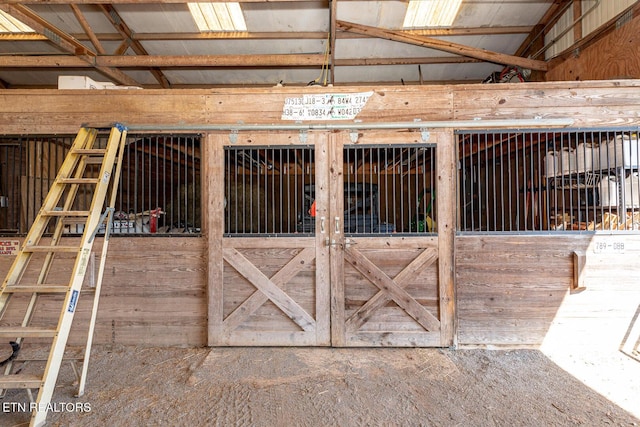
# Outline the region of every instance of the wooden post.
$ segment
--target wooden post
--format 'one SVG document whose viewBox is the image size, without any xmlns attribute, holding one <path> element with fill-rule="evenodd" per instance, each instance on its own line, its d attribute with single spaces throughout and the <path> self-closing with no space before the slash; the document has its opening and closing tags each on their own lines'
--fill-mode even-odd
<svg viewBox="0 0 640 427">
<path fill-rule="evenodd" d="M 315 223 L 316 249 L 316 331 L 318 345 L 331 345 L 331 333 L 330 328 L 331 320 L 330 273 L 331 269 L 329 247 L 325 243 L 329 235 L 329 167 L 330 154 L 328 133 L 312 133 L 312 140 L 315 144 L 315 201 L 317 202 Z"/>
<path fill-rule="evenodd" d="M 223 310 L 223 300 L 222 296 L 223 284 L 223 267 L 222 240 L 224 228 L 224 134 L 208 134 L 205 139 L 205 143 L 202 152 L 203 157 L 202 161 L 203 193 L 202 211 L 204 232 L 207 239 L 207 309 L 208 313 L 207 326 L 207 342 L 209 346 L 220 344 L 220 335 L 222 330 Z"/>
<path fill-rule="evenodd" d="M 340 138 L 346 138 L 348 134 L 344 133 L 330 133 L 329 138 L 329 191 L 330 195 L 329 204 L 329 216 L 327 220 L 328 235 L 331 246 L 330 252 L 331 266 L 331 332 L 332 346 L 341 347 L 346 345 L 345 312 L 344 267 L 344 250 L 338 239 L 342 239 L 342 233 L 336 233 L 335 217 L 342 218 L 344 209 L 343 191 L 344 187 L 343 162 L 343 142 Z M 339 225 L 337 230 L 342 231 Z"/>
<path fill-rule="evenodd" d="M 456 218 L 455 214 L 457 198 L 456 193 L 456 153 L 455 136 L 452 129 L 448 129 L 438 140 L 437 151 L 437 221 L 439 264 L 438 275 L 441 319 L 441 345 L 445 347 L 454 347 L 457 342 L 457 323 L 455 307 L 456 294 L 455 287 L 455 270 L 454 243 L 456 224 Z"/>
</svg>

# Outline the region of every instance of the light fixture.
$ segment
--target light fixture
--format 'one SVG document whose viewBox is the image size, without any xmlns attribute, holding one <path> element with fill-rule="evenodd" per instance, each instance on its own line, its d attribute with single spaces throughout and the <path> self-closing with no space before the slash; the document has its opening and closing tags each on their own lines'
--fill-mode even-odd
<svg viewBox="0 0 640 427">
<path fill-rule="evenodd" d="M 235 2 L 216 2 L 212 3 L 187 3 L 196 24 L 201 32 L 222 31 L 247 31 L 245 20 L 239 3 Z"/>
<path fill-rule="evenodd" d="M 35 31 L 31 28 L 15 18 L 0 9 L 0 33 L 34 33 Z"/>
<path fill-rule="evenodd" d="M 405 28 L 428 27 L 442 27 L 451 26 L 457 15 L 461 6 L 462 0 L 410 0 L 408 6 L 403 25 Z"/>
</svg>

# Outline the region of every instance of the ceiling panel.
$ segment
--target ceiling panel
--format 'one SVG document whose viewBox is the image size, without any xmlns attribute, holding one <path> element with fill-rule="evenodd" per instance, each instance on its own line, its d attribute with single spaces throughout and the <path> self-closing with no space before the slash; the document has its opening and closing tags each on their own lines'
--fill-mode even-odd
<svg viewBox="0 0 640 427">
<path fill-rule="evenodd" d="M 293 85 L 304 85 L 318 77 L 329 34 L 333 31 L 337 39 L 329 44 L 335 48 L 329 58 L 334 60 L 335 73 L 329 81 L 337 85 L 383 82 L 415 82 L 420 80 L 418 64 L 424 81 L 477 81 L 521 58 L 513 56 L 528 36 L 528 30 L 538 24 L 556 2 L 552 0 L 465 0 L 451 31 L 436 30 L 428 32 L 404 31 L 401 27 L 407 6 L 406 0 L 351 1 L 341 0 L 336 3 L 337 15 L 332 17 L 328 1 L 251 1 L 241 3 L 248 29 L 246 33 L 199 33 L 184 0 L 165 2 L 143 3 L 138 0 L 120 0 L 115 4 L 86 4 L 77 0 L 57 0 L 51 4 L 30 5 L 49 36 L 58 30 L 63 32 L 61 46 L 54 36 L 51 42 L 18 40 L 18 36 L 0 38 L 0 81 L 9 88 L 48 85 L 55 86 L 60 69 L 54 69 L 56 58 L 51 56 L 46 69 L 41 63 L 16 71 L 15 62 L 26 55 L 71 56 L 83 54 L 73 46 L 79 42 L 91 52 L 99 52 L 89 39 L 94 33 L 106 53 L 105 61 L 124 47 L 126 56 L 116 69 L 111 68 L 105 75 L 88 65 L 93 62 L 80 56 L 76 59 L 81 67 L 62 70 L 104 81 L 123 72 L 141 86 L 150 87 L 241 85 L 274 85 L 280 81 Z M 203 55 L 235 55 L 236 65 L 224 67 L 195 61 Z M 488 51 L 505 54 L 498 65 L 468 58 Z M 343 32 L 335 21 L 365 25 L 367 33 Z M 132 61 L 134 55 L 162 56 L 164 61 L 161 66 L 154 60 L 145 65 Z M 301 55 L 297 57 L 276 57 L 279 63 L 269 68 L 260 65 L 272 55 Z M 25 3 L 5 4 L 0 3 L 1 8 L 20 14 Z M 71 5 L 79 9 L 89 28 L 86 34 Z M 448 52 L 428 47 L 432 40 L 447 44 Z M 518 27 L 505 35 L 500 27 Z M 122 79 L 121 84 L 131 85 L 130 79 Z M 120 23 L 120 28 L 115 28 L 111 20 Z M 119 31 L 130 32 L 129 39 Z M 296 66 L 287 66 L 292 58 Z M 458 55 L 463 49 L 467 57 Z M 425 42 L 427 47 L 417 46 Z"/>
</svg>

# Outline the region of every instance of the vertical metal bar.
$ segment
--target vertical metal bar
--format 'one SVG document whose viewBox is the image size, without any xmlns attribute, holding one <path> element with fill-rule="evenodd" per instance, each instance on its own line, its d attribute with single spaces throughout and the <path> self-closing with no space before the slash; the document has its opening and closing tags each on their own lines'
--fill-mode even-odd
<svg viewBox="0 0 640 427">
<path fill-rule="evenodd" d="M 153 196 L 153 203 L 152 205 L 154 209 L 161 207 L 163 211 L 166 210 L 166 206 L 162 205 L 160 199 L 160 185 L 159 156 L 159 137 L 155 136 L 155 140 L 154 165 L 151 167 L 155 170 L 153 183 L 155 187 L 151 190 L 155 193 Z M 156 219 L 156 234 L 158 231 L 159 227 L 161 223 L 161 217 L 158 213 L 158 217 Z"/>
<path fill-rule="evenodd" d="M 289 201 L 289 186 L 287 185 L 287 192 L 285 195 L 285 177 L 289 178 L 288 171 L 288 164 L 290 163 L 284 161 L 283 153 L 283 149 L 281 147 L 279 151 L 280 161 L 280 211 L 282 212 L 280 215 L 280 228 L 283 233 L 291 233 L 291 211 Z M 289 160 L 289 153 L 291 149 L 287 148 L 284 152 L 287 153 L 287 160 Z M 284 227 L 285 221 L 284 219 L 285 211 L 287 216 L 286 221 L 286 230 Z"/>
<path fill-rule="evenodd" d="M 386 165 L 388 161 L 388 148 L 383 150 L 384 159 L 383 163 L 379 157 L 378 160 L 378 178 L 380 185 L 381 175 L 383 176 L 384 184 L 384 199 L 385 211 L 384 222 L 390 224 L 396 224 L 396 221 L 390 219 L 389 187 L 388 184 L 388 174 L 385 167 L 383 170 L 383 164 Z"/>
<path fill-rule="evenodd" d="M 368 167 L 369 185 L 371 200 L 371 211 L 370 215 L 371 219 L 368 232 L 373 233 L 377 229 L 379 230 L 378 224 L 379 222 L 379 214 L 378 210 L 379 198 L 378 200 L 379 194 L 378 195 L 379 188 L 374 183 L 373 167 L 374 151 L 377 159 L 380 149 L 381 148 L 377 147 L 375 148 L 368 148 Z"/>
<path fill-rule="evenodd" d="M 423 234 L 427 232 L 426 221 L 426 207 L 427 203 L 426 196 L 426 188 L 421 183 L 419 167 L 420 160 L 422 149 L 418 147 L 413 147 L 412 150 L 410 169 L 414 171 L 414 190 L 412 193 L 412 197 L 414 200 L 415 211 L 413 217 L 416 224 L 416 230 L 420 233 L 420 228 L 419 226 L 421 220 L 423 225 L 422 232 Z"/>
<path fill-rule="evenodd" d="M 403 222 L 402 217 L 398 215 L 398 206 L 396 192 L 396 180 L 395 168 L 394 164 L 396 156 L 396 146 L 389 149 L 391 156 L 387 155 L 387 161 L 385 164 L 385 174 L 389 176 L 389 172 L 391 169 L 391 197 L 394 221 L 396 225 L 396 230 L 401 232 L 405 231 Z"/>
<path fill-rule="evenodd" d="M 536 218 L 534 225 L 534 230 L 538 231 L 542 231 L 542 210 L 543 206 L 541 198 L 543 189 L 542 180 L 542 152 L 540 142 L 541 136 L 539 130 L 535 137 L 535 152 L 534 150 L 536 168 L 534 185 L 536 190 L 534 194 L 536 202 L 536 210 L 534 218 Z M 533 139 L 531 143 L 533 146 Z"/>
<path fill-rule="evenodd" d="M 473 224 L 475 230 L 477 228 L 482 230 L 482 207 L 483 203 L 482 196 L 482 178 L 480 152 L 480 135 L 475 135 L 476 148 L 475 150 L 473 164 L 476 168 L 477 173 L 476 182 L 477 203 L 478 205 L 474 212 L 477 210 L 477 224 Z M 476 219 L 474 214 L 474 221 Z"/>
<path fill-rule="evenodd" d="M 361 177 L 362 175 L 362 194 L 363 200 L 362 219 L 362 223 L 359 232 L 364 233 L 368 232 L 368 229 L 370 225 L 368 222 L 368 215 L 367 211 L 372 209 L 373 195 L 369 192 L 367 192 L 367 179 L 365 175 L 366 169 L 365 165 L 367 160 L 366 153 L 364 148 L 361 149 L 362 166 L 361 171 L 362 169 Z"/>
<path fill-rule="evenodd" d="M 468 135 L 458 134 L 458 138 L 457 143 L 460 147 L 459 154 L 460 157 L 459 162 L 459 179 L 462 191 L 461 204 L 460 208 L 461 212 L 460 218 L 461 222 L 460 229 L 463 231 L 470 231 L 467 222 L 467 209 L 469 205 L 469 201 L 467 199 L 467 171 L 466 158 L 467 136 Z"/>
<path fill-rule="evenodd" d="M 293 182 L 294 196 L 293 200 L 294 208 L 294 213 L 296 220 L 296 224 L 299 220 L 302 228 L 300 231 L 304 233 L 304 213 L 300 213 L 298 200 L 301 194 L 304 200 L 304 184 L 301 189 L 298 186 L 297 160 L 298 154 L 298 149 L 294 149 L 295 160 L 293 171 Z M 289 178 L 289 182 L 291 182 L 291 178 Z M 304 206 L 304 203 L 301 205 Z"/>
</svg>

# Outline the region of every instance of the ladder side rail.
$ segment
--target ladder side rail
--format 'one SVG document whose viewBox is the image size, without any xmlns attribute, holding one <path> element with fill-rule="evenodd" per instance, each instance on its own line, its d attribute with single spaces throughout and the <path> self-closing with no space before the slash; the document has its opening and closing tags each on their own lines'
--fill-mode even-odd
<svg viewBox="0 0 640 427">
<path fill-rule="evenodd" d="M 36 401 L 36 410 L 32 411 L 31 425 L 36 426 L 44 424 L 47 415 L 47 411 L 38 411 L 37 408 L 46 408 L 52 397 L 76 308 L 77 301 L 84 278 L 94 240 L 92 236 L 93 232 L 99 225 L 101 212 L 112 175 L 113 168 L 122 130 L 118 127 L 113 127 L 107 145 L 107 149 L 100 169 L 99 180 L 95 188 L 90 210 L 83 233 L 80 251 L 73 268 L 69 290 L 65 297 L 57 328 L 58 332 L 54 338 L 44 373 L 43 384 L 39 391 Z"/>
<path fill-rule="evenodd" d="M 106 262 L 108 248 L 115 206 L 121 175 L 127 132 L 122 133 L 115 170 L 111 185 L 111 189 L 106 226 L 95 287 L 94 298 L 93 302 L 89 327 L 78 388 L 77 397 L 82 396 L 84 392 L 95 327 L 99 305 L 99 301 Z"/>
</svg>

